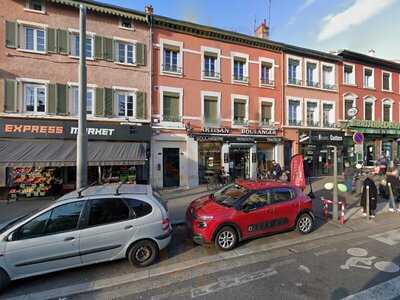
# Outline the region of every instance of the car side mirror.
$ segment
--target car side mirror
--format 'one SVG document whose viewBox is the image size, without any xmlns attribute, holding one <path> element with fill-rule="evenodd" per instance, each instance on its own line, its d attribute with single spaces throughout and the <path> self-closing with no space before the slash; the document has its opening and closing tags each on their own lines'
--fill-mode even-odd
<svg viewBox="0 0 400 300">
<path fill-rule="evenodd" d="M 255 207 L 246 206 L 245 205 L 242 209 L 243 212 L 248 213 L 256 209 Z"/>
<path fill-rule="evenodd" d="M 7 236 L 7 241 L 11 241 L 15 240 L 16 236 L 16 231 L 15 231 L 11 233 Z"/>
</svg>

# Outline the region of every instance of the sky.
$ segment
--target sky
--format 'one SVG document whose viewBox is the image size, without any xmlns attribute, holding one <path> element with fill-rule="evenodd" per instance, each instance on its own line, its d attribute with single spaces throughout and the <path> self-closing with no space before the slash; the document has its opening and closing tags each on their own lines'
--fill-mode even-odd
<svg viewBox="0 0 400 300">
<path fill-rule="evenodd" d="M 340 49 L 348 49 L 366 54 L 369 49 L 375 49 L 377 57 L 400 60 L 400 0 L 271 0 L 270 19 L 270 39 L 295 45 L 325 51 L 334 51 Z M 268 18 L 268 0 L 99 0 L 99 1 L 143 11 L 146 4 L 152 4 L 156 14 L 230 30 L 247 34 L 253 34 L 255 24 L 259 24 L 262 20 Z"/>
</svg>

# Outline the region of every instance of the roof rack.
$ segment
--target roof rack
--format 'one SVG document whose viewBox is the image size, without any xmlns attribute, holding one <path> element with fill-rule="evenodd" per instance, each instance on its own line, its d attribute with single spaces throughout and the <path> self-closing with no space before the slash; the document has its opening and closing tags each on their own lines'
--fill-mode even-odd
<svg viewBox="0 0 400 300">
<path fill-rule="evenodd" d="M 96 183 L 97 182 L 93 182 L 93 183 L 82 188 L 77 191 L 78 197 L 78 198 L 82 198 L 83 196 L 82 197 L 82 192 L 89 188 L 90 187 L 95 185 Z"/>
<path fill-rule="evenodd" d="M 120 189 L 123 184 L 123 182 L 122 182 L 118 183 L 118 184 L 115 191 L 115 195 L 120 195 L 119 189 Z"/>
</svg>

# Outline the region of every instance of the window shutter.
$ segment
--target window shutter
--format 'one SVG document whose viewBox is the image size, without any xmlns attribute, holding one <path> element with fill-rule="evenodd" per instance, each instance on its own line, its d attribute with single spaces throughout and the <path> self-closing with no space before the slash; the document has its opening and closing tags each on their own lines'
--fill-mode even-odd
<svg viewBox="0 0 400 300">
<path fill-rule="evenodd" d="M 136 118 L 139 119 L 146 119 L 146 94 L 143 92 L 137 92 L 136 95 Z"/>
<path fill-rule="evenodd" d="M 113 51 L 113 40 L 109 38 L 105 38 L 104 36 L 103 41 L 103 56 L 105 60 L 112 61 L 114 60 Z"/>
<path fill-rule="evenodd" d="M 57 109 L 56 90 L 56 85 L 54 84 L 48 84 L 47 88 L 48 92 L 47 101 L 47 113 L 51 114 L 55 114 Z"/>
<path fill-rule="evenodd" d="M 103 59 L 103 38 L 101 36 L 97 36 L 96 34 L 94 41 L 94 55 L 95 59 Z"/>
<path fill-rule="evenodd" d="M 16 94 L 17 86 L 17 82 L 14 80 L 5 79 L 4 81 L 5 93 L 5 103 L 4 108 L 5 112 L 15 112 L 17 111 L 16 106 L 17 99 Z"/>
<path fill-rule="evenodd" d="M 56 53 L 57 51 L 57 47 L 56 43 L 57 41 L 56 34 L 56 30 L 52 28 L 47 28 L 47 51 L 52 53 Z"/>
<path fill-rule="evenodd" d="M 16 48 L 17 46 L 17 26 L 15 22 L 6 21 L 6 39 L 5 44 L 6 42 L 6 47 L 12 48 Z"/>
<path fill-rule="evenodd" d="M 104 116 L 104 89 L 102 88 L 96 88 L 95 103 L 95 115 L 98 116 Z"/>
<path fill-rule="evenodd" d="M 56 85 L 57 101 L 57 106 L 56 104 L 57 110 L 57 114 L 64 115 L 68 114 L 67 113 L 67 109 L 68 105 L 67 100 L 67 85 L 63 84 L 58 84 Z"/>
<path fill-rule="evenodd" d="M 68 41 L 69 35 L 67 31 L 66 30 L 58 29 L 57 32 L 57 41 L 58 51 L 60 54 L 64 54 L 68 55 L 69 53 Z"/>
<path fill-rule="evenodd" d="M 138 65 L 145 66 L 146 64 L 146 45 L 141 43 L 136 43 L 136 64 Z"/>
<path fill-rule="evenodd" d="M 104 112 L 105 116 L 112 116 L 113 114 L 113 90 L 109 88 L 105 88 L 104 91 Z"/>
</svg>

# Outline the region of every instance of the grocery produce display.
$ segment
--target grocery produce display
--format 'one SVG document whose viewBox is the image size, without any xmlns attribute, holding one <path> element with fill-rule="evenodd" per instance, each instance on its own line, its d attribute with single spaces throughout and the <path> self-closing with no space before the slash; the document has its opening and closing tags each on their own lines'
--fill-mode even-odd
<svg viewBox="0 0 400 300">
<path fill-rule="evenodd" d="M 26 168 L 15 168 L 12 170 L 11 177 L 13 183 L 11 188 L 9 192 L 10 198 L 25 197 L 27 198 L 44 196 L 48 195 L 55 178 L 54 177 L 54 168 L 33 168 L 30 167 Z"/>
</svg>

